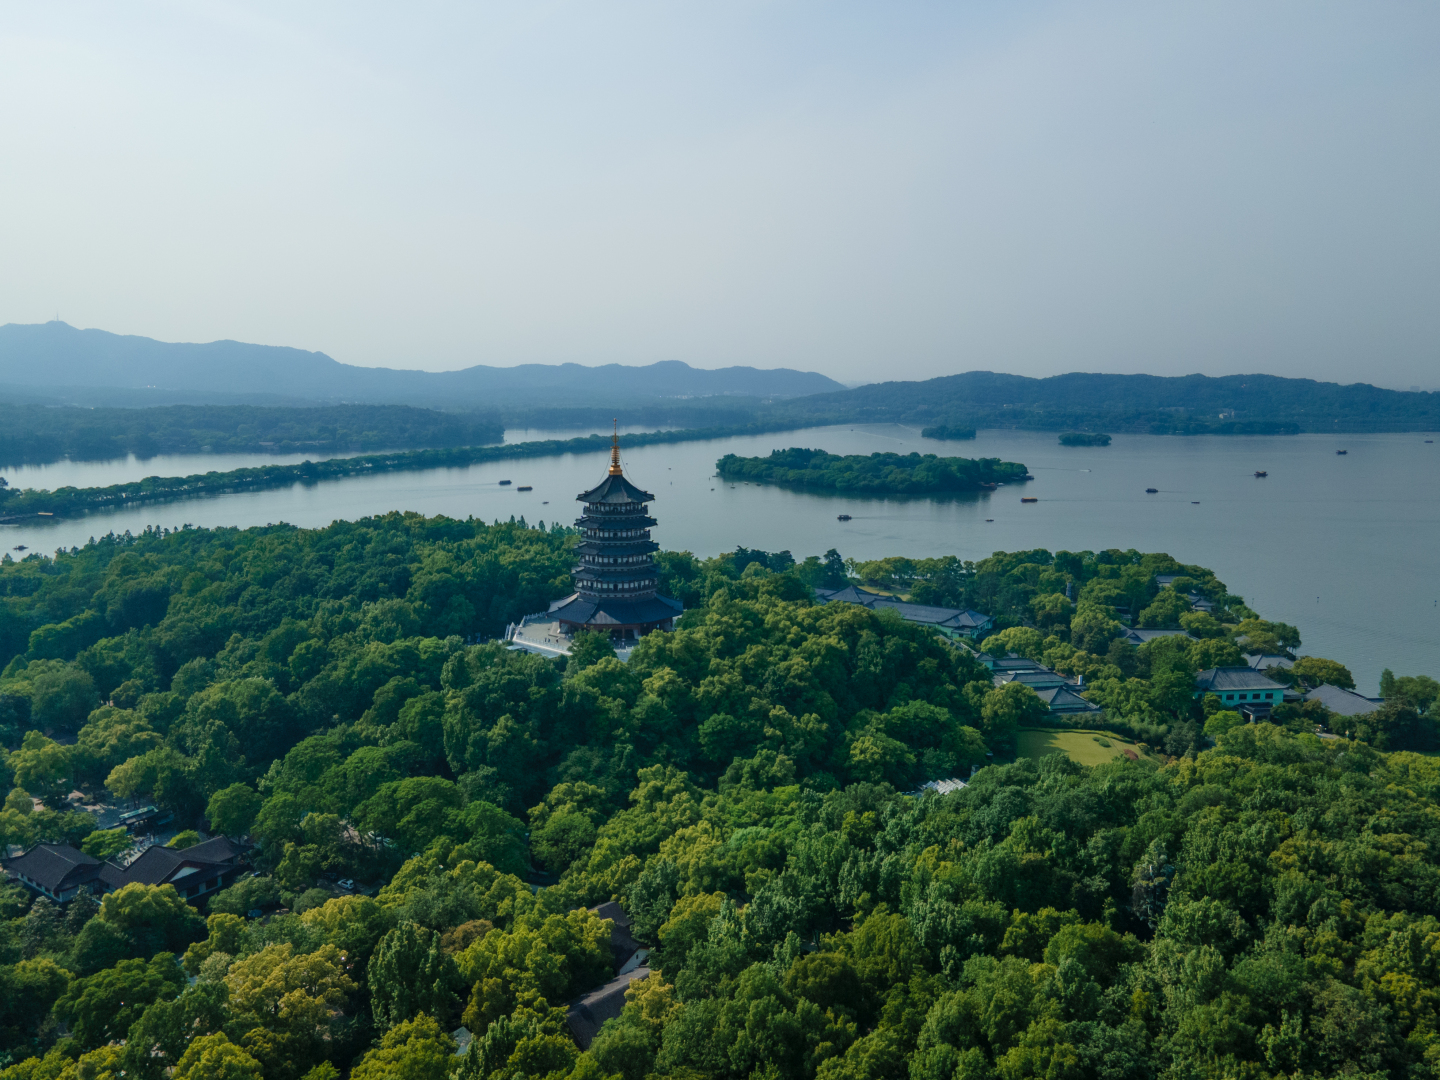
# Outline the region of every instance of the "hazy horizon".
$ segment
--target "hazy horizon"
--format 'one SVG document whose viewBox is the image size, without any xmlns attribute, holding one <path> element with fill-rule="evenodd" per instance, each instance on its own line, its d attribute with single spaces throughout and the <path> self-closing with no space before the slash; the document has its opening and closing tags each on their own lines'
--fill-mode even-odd
<svg viewBox="0 0 1440 1080">
<path fill-rule="evenodd" d="M 968 368 L 934 375 L 919 376 L 913 379 L 902 376 L 882 374 L 875 378 L 856 381 L 835 380 L 850 389 L 892 381 L 921 381 L 946 375 L 986 371 L 991 369 Z M 1388 386 L 1362 377 L 1344 381 L 1342 385 L 1366 384 L 1374 385 L 1383 389 L 1433 391 L 1440 392 L 1440 386 Z M 599 367 L 617 363 L 623 366 L 648 366 L 666 361 L 656 360 L 628 364 L 624 361 L 598 361 L 587 363 L 583 361 L 556 361 L 553 366 L 570 363 L 585 367 Z M 463 370 L 463 368 L 431 368 L 415 366 L 403 367 L 396 365 L 355 363 L 355 367 L 382 368 L 437 373 L 443 371 Z M 698 364 L 681 361 L 696 369 L 713 370 L 739 366 L 754 366 L 764 370 L 773 370 L 787 367 L 787 365 L 760 365 Z M 1093 371 L 1089 372 L 1069 371 L 1026 376 L 1032 378 L 1048 378 L 1063 375 L 1084 374 L 1095 375 L 1128 374 L 1120 372 Z M 221 338 L 206 342 L 162 342 L 168 344 L 204 345 L 239 340 L 233 338 Z M 308 350 L 323 355 L 340 363 L 347 364 L 353 363 L 333 355 L 322 349 Z M 1242 375 L 1273 375 L 1273 372 L 1248 371 L 1244 372 L 1219 372 L 1215 375 L 1237 374 Z M 516 367 L 544 361 L 521 361 L 512 365 L 465 365 L 470 366 Z M 284 347 L 284 342 L 239 342 L 243 344 Z M 1166 376 L 1211 375 L 1207 372 L 1173 372 Z M 114 333 L 102 327 L 71 327 L 82 330 L 97 330 Z M 1013 374 L 1024 375 L 1023 372 L 997 372 L 997 374 Z M 138 334 L 133 336 L 147 338 L 151 335 Z M 1289 376 L 1297 378 L 1313 378 L 1310 376 Z M 1333 383 L 1339 380 L 1316 380 Z M 0 329 L 10 324 L 0 323 Z M 1153 374 L 1146 372 L 1141 372 L 1137 374 Z M 806 371 L 811 369 L 792 369 Z"/>
<path fill-rule="evenodd" d="M 433 370 L 540 363 L 790 367 L 852 384 L 987 370 L 1039 377 L 1067 372 L 1253 374 L 1436 388 L 1440 217 L 1433 195 L 1440 158 L 1434 7 L 1286 3 L 1163 9 L 1126 3 L 967 4 L 509 5 L 401 9 L 369 4 L 54 5 L 10 9 L 0 21 L 0 131 L 7 144 L 0 323 L 49 321 L 173 341 L 234 340 L 315 350 L 347 364 Z"/>
</svg>

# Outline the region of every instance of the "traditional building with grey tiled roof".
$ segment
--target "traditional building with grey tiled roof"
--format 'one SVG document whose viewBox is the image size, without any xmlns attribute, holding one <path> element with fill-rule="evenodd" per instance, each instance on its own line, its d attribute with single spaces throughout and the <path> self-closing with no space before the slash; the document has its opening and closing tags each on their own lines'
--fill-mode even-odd
<svg viewBox="0 0 1440 1080">
<path fill-rule="evenodd" d="M 1186 630 L 1163 629 L 1127 628 L 1124 634 L 1120 635 L 1120 640 L 1137 647 L 1157 638 L 1172 636 L 1190 637 Z"/>
<path fill-rule="evenodd" d="M 1100 707 L 1084 698 L 1072 687 L 1063 685 L 1037 690 L 1037 694 L 1047 705 L 1053 714 L 1065 715 L 1100 712 Z"/>
<path fill-rule="evenodd" d="M 99 892 L 111 892 L 133 883 L 149 885 L 172 885 L 186 899 L 197 899 L 232 883 L 242 871 L 240 850 L 225 837 L 216 837 L 202 843 L 179 850 L 158 846 L 149 847 L 126 866 L 97 860 L 67 845 L 40 844 L 9 862 L 5 867 L 12 877 L 33 890 L 60 902 L 72 900 L 80 888 L 87 887 Z"/>
<path fill-rule="evenodd" d="M 225 837 L 216 837 L 197 845 L 179 850 L 156 846 L 147 849 L 123 870 L 123 884 L 137 882 L 149 885 L 173 885 L 183 896 L 194 899 L 217 890 L 232 882 L 240 873 L 239 850 Z"/>
<path fill-rule="evenodd" d="M 1017 682 L 1038 692 L 1045 689 L 1050 689 L 1074 684 L 1064 676 L 1049 669 L 1041 668 L 1030 670 L 1008 671 L 996 671 L 992 678 L 993 685 L 998 688 L 1010 682 Z"/>
<path fill-rule="evenodd" d="M 969 609 L 954 609 L 930 605 L 917 604 L 850 585 L 838 590 L 815 589 L 816 600 L 822 603 L 832 602 L 853 603 L 873 610 L 892 609 L 906 621 L 934 627 L 949 637 L 979 638 L 994 625 L 991 617 Z"/>
<path fill-rule="evenodd" d="M 42 843 L 35 846 L 7 863 L 6 868 L 12 877 L 33 890 L 58 902 L 65 902 L 73 898 L 82 886 L 102 891 L 101 870 L 106 864 L 67 845 Z"/>
<path fill-rule="evenodd" d="M 1328 684 L 1324 684 L 1302 695 L 1304 701 L 1319 701 L 1325 708 L 1338 715 L 1347 716 L 1365 715 L 1379 710 L 1383 704 L 1383 699 L 1374 699 L 1365 697 L 1355 692 Z"/>
</svg>

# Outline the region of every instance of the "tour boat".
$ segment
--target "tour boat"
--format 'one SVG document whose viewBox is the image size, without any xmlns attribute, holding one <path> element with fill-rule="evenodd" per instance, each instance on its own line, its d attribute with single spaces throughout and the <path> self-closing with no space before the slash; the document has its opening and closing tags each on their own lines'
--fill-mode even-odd
<svg viewBox="0 0 1440 1080">
<path fill-rule="evenodd" d="M 1024 503 L 1033 503 L 1038 502 L 1038 497 L 1022 497 L 1021 502 Z"/>
<path fill-rule="evenodd" d="M 1337 450 L 1335 453 L 1342 456 L 1348 454 L 1348 450 Z"/>
<path fill-rule="evenodd" d="M 1145 489 L 1147 493 L 1158 493 L 1158 489 L 1152 487 Z"/>
<path fill-rule="evenodd" d="M 1257 478 L 1263 478 L 1268 476 L 1268 471 L 1258 470 L 1253 474 Z"/>
<path fill-rule="evenodd" d="M 837 516 L 837 520 L 842 521 L 848 521 L 852 519 L 850 514 L 841 514 Z"/>
<path fill-rule="evenodd" d="M 517 491 L 524 492 L 532 491 L 534 486 L 527 485 L 523 485 L 516 488 Z"/>
<path fill-rule="evenodd" d="M 512 481 L 508 479 L 498 481 L 500 486 L 506 486 L 511 485 Z"/>
</svg>

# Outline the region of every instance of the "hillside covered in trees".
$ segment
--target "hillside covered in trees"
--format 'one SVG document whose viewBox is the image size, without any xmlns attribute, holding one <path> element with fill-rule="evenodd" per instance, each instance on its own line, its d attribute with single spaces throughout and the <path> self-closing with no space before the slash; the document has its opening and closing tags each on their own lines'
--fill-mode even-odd
<svg viewBox="0 0 1440 1080">
<path fill-rule="evenodd" d="M 451 413 L 405 406 L 339 405 L 314 408 L 175 405 L 144 408 L 65 408 L 0 403 L 0 463 L 42 463 L 61 459 L 98 460 L 137 455 L 213 453 L 322 453 L 478 445 L 501 442 L 505 430 L 494 414 Z"/>
<path fill-rule="evenodd" d="M 1398 391 L 1361 383 L 1346 385 L 1268 375 L 1186 376 L 1119 375 L 1075 372 L 1041 379 L 986 371 L 972 371 L 929 380 L 884 382 L 850 390 L 816 394 L 776 404 L 773 409 L 806 424 L 853 422 L 894 422 L 962 428 L 1009 427 L 1037 430 L 1127 431 L 1160 434 L 1282 434 L 1304 432 L 1425 431 L 1440 429 L 1440 392 Z"/>
<path fill-rule="evenodd" d="M 1440 766 L 1404 748 L 1429 738 L 1437 686 L 1427 679 L 1391 678 L 1394 703 L 1354 740 L 1313 734 L 1338 720 L 1306 705 L 1250 726 L 1185 692 L 1197 669 L 1251 646 L 1296 648 L 1298 630 L 1261 619 L 1203 568 L 1140 552 L 1014 553 L 976 562 L 898 559 L 849 565 L 851 577 L 997 613 L 1002 628 L 992 646 L 1034 651 L 1086 674 L 1111 723 L 1141 732 L 1170 762 L 1119 761 L 1089 770 L 1061 756 L 1013 760 L 1016 729 L 1046 720 L 1032 691 L 1000 687 L 970 654 L 887 612 L 812 602 L 812 588 L 844 581 L 842 559 L 744 550 L 713 560 L 662 553 L 662 588 L 689 608 L 675 633 L 650 635 L 623 665 L 602 638 L 581 638 L 571 658 L 552 662 L 492 643 L 505 624 L 568 591 L 570 531 L 396 514 L 322 529 L 189 530 L 101 540 L 67 555 L 0 562 L 0 707 L 12 790 L 0 812 L 6 842 L 67 841 L 108 856 L 128 843 L 72 804 L 69 791 L 153 800 L 190 828 L 252 839 L 254 873 L 195 911 L 170 888 L 136 885 L 60 908 L 13 885 L 0 890 L 0 1039 L 4 1080 L 119 1078 L 643 1080 L 648 1077 L 909 1080 L 1430 1075 L 1439 1062 L 1440 940 Z M 618 898 L 653 953 L 622 1014 L 582 1053 L 566 1030 L 564 1004 L 612 976 L 608 923 L 585 909 Z M 1134 649 L 1118 640 L 1122 613 L 1141 623 L 1186 625 L 1196 637 Z M 925 779 L 960 775 L 971 784 L 950 795 L 905 796 Z M 1181 599 L 1188 588 L 1214 600 L 1208 624 Z M 462 1023 L 476 1038 L 463 1055 L 450 1034 Z M 1344 678 L 1338 663 L 1297 677 Z"/>
</svg>

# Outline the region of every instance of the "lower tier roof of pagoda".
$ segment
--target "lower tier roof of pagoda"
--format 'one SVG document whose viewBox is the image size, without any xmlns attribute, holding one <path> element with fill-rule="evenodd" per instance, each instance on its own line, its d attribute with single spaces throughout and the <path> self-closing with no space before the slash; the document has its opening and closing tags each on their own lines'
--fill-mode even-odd
<svg viewBox="0 0 1440 1080">
<path fill-rule="evenodd" d="M 550 605 L 549 613 L 563 623 L 601 628 L 657 625 L 679 616 L 683 611 L 683 604 L 678 600 L 657 595 L 642 599 L 592 598 L 578 593 Z"/>
<path fill-rule="evenodd" d="M 590 540 L 584 541 L 575 547 L 574 552 L 579 555 L 599 555 L 619 557 L 643 555 L 657 551 L 659 547 L 658 543 L 652 540 L 634 540 L 628 539 L 611 541 L 605 540 Z"/>
</svg>

